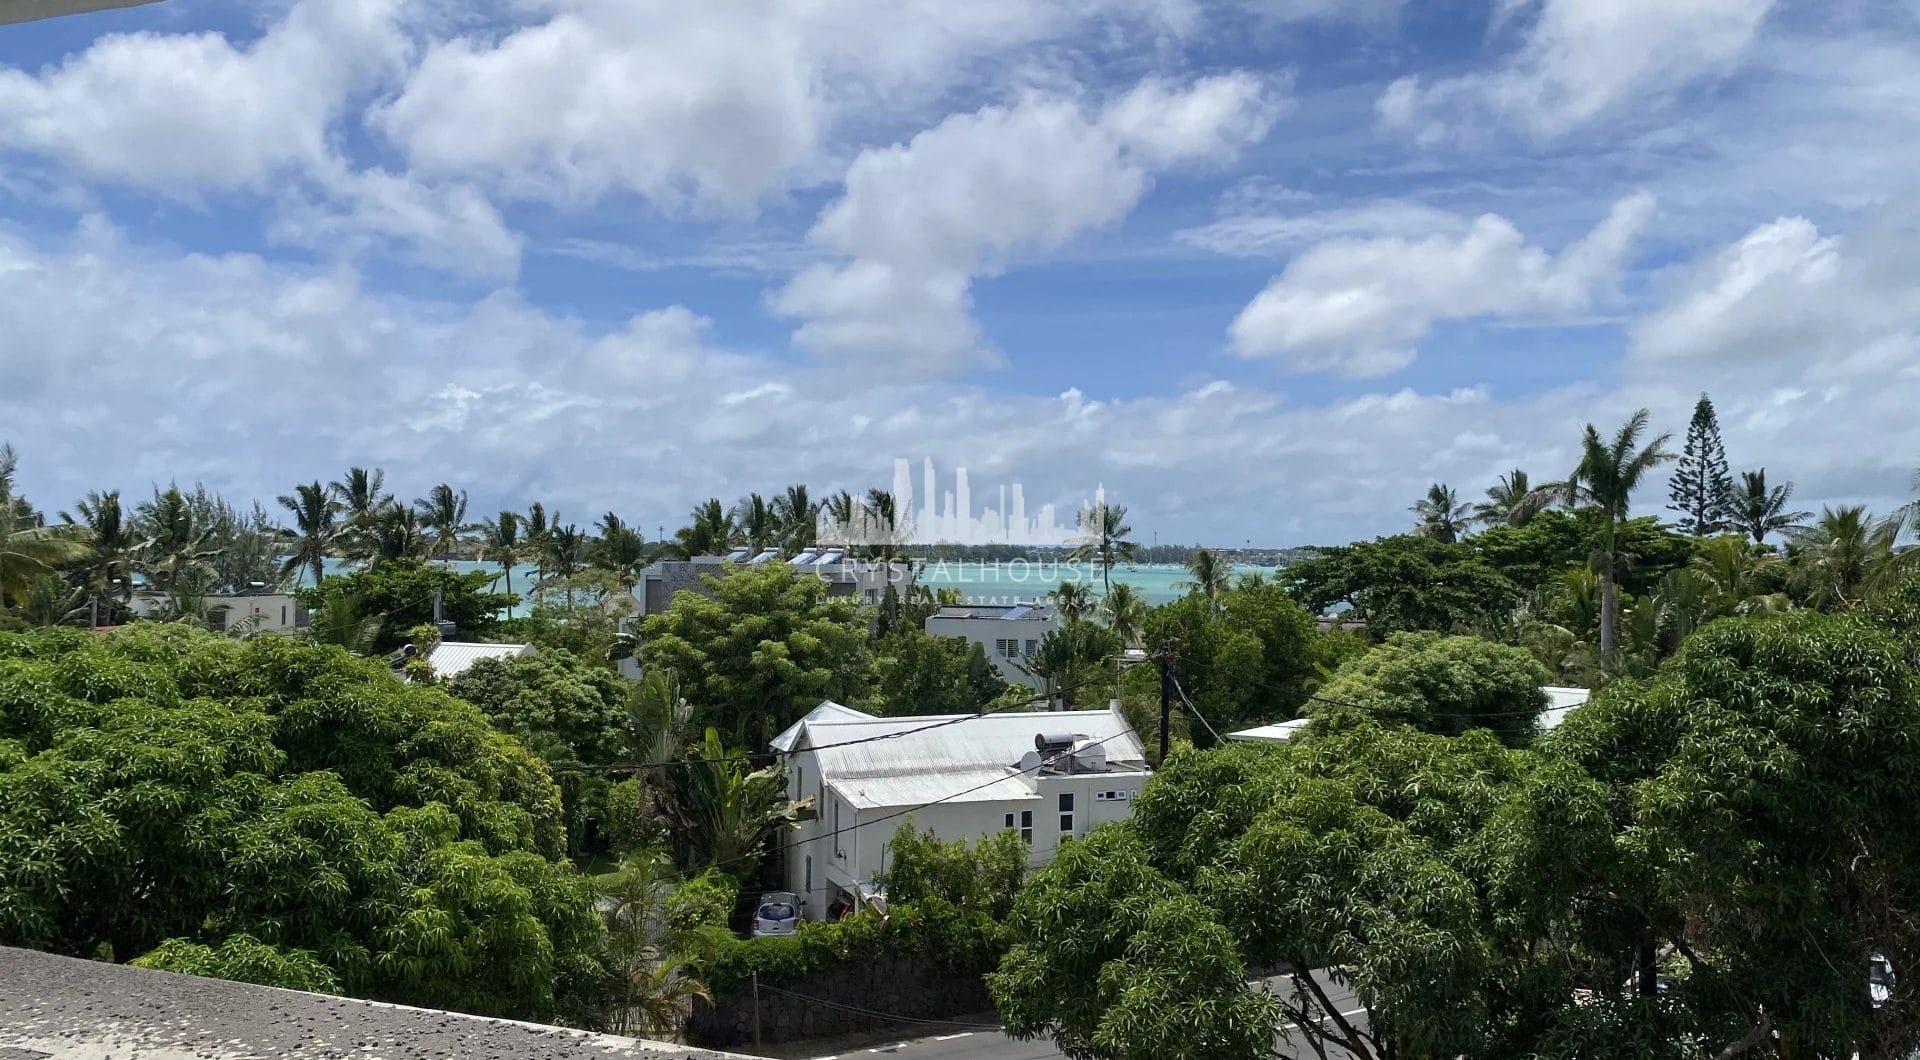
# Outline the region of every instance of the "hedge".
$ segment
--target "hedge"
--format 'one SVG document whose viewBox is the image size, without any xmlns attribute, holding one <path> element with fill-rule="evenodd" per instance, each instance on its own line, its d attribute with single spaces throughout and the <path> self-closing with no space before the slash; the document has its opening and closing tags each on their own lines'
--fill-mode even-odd
<svg viewBox="0 0 1920 1060">
<path fill-rule="evenodd" d="M 837 922 L 801 922 L 796 935 L 742 939 L 730 935 L 714 938 L 703 960 L 704 979 L 715 997 L 725 996 L 757 974 L 763 982 L 774 986 L 794 984 L 836 963 L 886 953 L 928 953 L 958 974 L 982 975 L 996 968 L 1011 942 L 1007 928 L 982 911 L 961 909 L 935 897 L 917 903 L 894 905 L 887 920 L 867 911 Z"/>
</svg>

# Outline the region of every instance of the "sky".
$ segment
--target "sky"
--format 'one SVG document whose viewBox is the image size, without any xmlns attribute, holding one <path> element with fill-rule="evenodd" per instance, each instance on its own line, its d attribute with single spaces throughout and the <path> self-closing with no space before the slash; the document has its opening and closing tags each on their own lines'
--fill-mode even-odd
<svg viewBox="0 0 1920 1060">
<path fill-rule="evenodd" d="M 172 479 L 263 502 L 353 465 L 382 466 L 403 500 L 445 481 L 470 492 L 473 517 L 538 500 L 583 525 L 612 509 L 653 537 L 706 497 L 888 485 L 896 458 L 967 468 L 975 497 L 1006 482 L 1067 511 L 1103 488 L 1143 541 L 1270 546 L 1336 542 L 1409 529 L 1408 507 L 1435 481 L 1475 499 L 1506 470 L 1563 478 L 1587 422 L 1609 431 L 1642 406 L 1678 446 L 1699 393 L 1715 399 L 1733 466 L 1795 482 L 1798 508 L 1855 502 L 1884 512 L 1916 496 L 1920 415 L 1920 0 L 760 0 L 169 0 L 149 6 L 0 28 L 0 437 L 20 450 L 22 489 L 50 512 L 95 488 L 141 495 Z M 1641 513 L 1667 504 L 1664 476 L 1635 498 Z"/>
</svg>

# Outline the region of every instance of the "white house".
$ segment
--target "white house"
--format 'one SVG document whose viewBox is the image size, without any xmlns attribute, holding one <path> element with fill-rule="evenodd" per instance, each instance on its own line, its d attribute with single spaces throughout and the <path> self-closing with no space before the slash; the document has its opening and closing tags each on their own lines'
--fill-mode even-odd
<svg viewBox="0 0 1920 1060">
<path fill-rule="evenodd" d="M 785 844 L 786 887 L 802 898 L 803 916 L 822 920 L 837 897 L 856 901 L 874 891 L 874 878 L 888 867 L 891 840 L 910 814 L 915 828 L 948 840 L 974 840 L 1004 830 L 1015 830 L 1032 846 L 1031 866 L 1047 863 L 1061 844 L 1083 836 L 1099 824 L 1130 817 L 1132 802 L 1150 776 L 1141 740 L 1117 709 L 880 718 L 828 701 L 774 739 L 772 747 L 786 755 L 790 795 L 797 801 L 810 800 L 813 810 Z"/>
<path fill-rule="evenodd" d="M 1557 686 L 1543 686 L 1542 691 L 1548 695 L 1549 703 L 1539 716 L 1537 723 L 1538 730 L 1544 732 L 1559 726 L 1571 712 L 1588 701 L 1592 693 L 1589 689 Z M 1247 742 L 1286 742 L 1308 725 L 1310 720 L 1304 718 L 1228 733 L 1226 739 Z"/>
<path fill-rule="evenodd" d="M 925 620 L 924 629 L 931 636 L 960 637 L 982 646 L 1003 679 L 1038 690 L 1040 682 L 1020 667 L 1020 662 L 1035 652 L 1041 638 L 1062 625 L 1054 607 L 1038 604 L 992 605 L 943 605 Z"/>
<path fill-rule="evenodd" d="M 299 599 L 291 594 L 262 591 L 258 593 L 209 595 L 199 599 L 208 628 L 218 631 L 253 632 L 292 634 L 305 630 L 309 624 L 309 613 Z M 133 616 L 145 618 L 165 614 L 173 605 L 173 598 L 165 593 L 142 590 L 133 592 L 129 598 L 128 607 Z"/>
</svg>

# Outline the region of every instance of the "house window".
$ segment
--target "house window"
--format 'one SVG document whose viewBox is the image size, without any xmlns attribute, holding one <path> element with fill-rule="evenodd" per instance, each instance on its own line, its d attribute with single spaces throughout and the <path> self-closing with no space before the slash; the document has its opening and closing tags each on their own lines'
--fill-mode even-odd
<svg viewBox="0 0 1920 1060">
<path fill-rule="evenodd" d="M 1015 816 L 1013 812 L 1009 812 L 1004 815 L 1004 826 L 1006 830 L 1012 830 L 1015 826 Z"/>
<path fill-rule="evenodd" d="M 804 881 L 802 898 L 803 904 L 810 896 L 812 891 L 813 861 L 811 854 L 804 857 Z"/>
<path fill-rule="evenodd" d="M 1030 657 L 1034 654 L 1037 649 L 1038 640 L 1033 639 L 1025 639 L 1022 652 L 1023 656 Z"/>
<path fill-rule="evenodd" d="M 995 654 L 1006 659 L 1015 659 L 1020 657 L 1020 643 L 1018 639 L 998 638 L 995 642 Z"/>
<path fill-rule="evenodd" d="M 1072 833 L 1074 829 L 1074 794 L 1067 792 L 1062 792 L 1058 797 L 1060 831 L 1064 833 Z"/>
<path fill-rule="evenodd" d="M 287 607 L 283 605 L 282 608 L 282 613 L 280 623 L 283 627 L 287 625 Z"/>
<path fill-rule="evenodd" d="M 1033 810 L 1023 810 L 1020 814 L 1020 831 L 1021 837 L 1026 843 L 1031 844 L 1033 840 Z"/>
</svg>

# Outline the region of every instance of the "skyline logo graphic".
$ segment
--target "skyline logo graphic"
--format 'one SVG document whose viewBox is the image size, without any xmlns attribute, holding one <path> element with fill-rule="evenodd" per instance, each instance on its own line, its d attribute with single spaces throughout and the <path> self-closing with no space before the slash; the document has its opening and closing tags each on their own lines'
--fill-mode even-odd
<svg viewBox="0 0 1920 1060">
<path fill-rule="evenodd" d="M 817 539 L 825 544 L 874 546 L 918 544 L 997 545 L 1060 547 L 1075 545 L 1085 538 L 1080 522 L 1086 512 L 1106 503 L 1103 485 L 1097 487 L 1092 502 L 1084 502 L 1067 525 L 1060 525 L 1055 505 L 1043 504 L 1035 515 L 1028 517 L 1022 485 L 1018 481 L 999 486 L 996 494 L 988 495 L 998 504 L 983 507 L 977 516 L 972 513 L 974 501 L 966 467 L 955 468 L 953 489 L 939 493 L 932 458 L 924 458 L 918 508 L 909 459 L 895 459 L 891 513 L 859 496 L 845 521 L 823 507 L 817 523 Z"/>
</svg>

